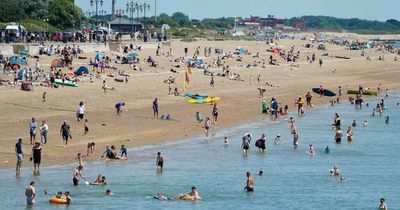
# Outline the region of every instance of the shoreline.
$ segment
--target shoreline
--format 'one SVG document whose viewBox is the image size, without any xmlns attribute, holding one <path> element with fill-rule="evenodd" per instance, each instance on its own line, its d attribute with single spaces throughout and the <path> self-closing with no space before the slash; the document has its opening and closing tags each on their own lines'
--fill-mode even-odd
<svg viewBox="0 0 400 210">
<path fill-rule="evenodd" d="M 285 115 L 280 118 L 273 120 L 270 115 L 262 120 L 258 120 L 256 121 L 252 120 L 233 122 L 220 128 L 216 130 L 211 131 L 211 138 L 210 138 L 205 141 L 216 140 L 214 136 L 215 136 L 219 133 L 229 133 L 229 130 L 233 129 L 238 130 L 242 130 L 253 125 L 261 124 L 266 125 L 276 122 L 280 125 L 287 122 L 287 118 L 283 118 L 286 116 L 294 116 L 296 120 L 298 115 L 291 115 L 290 114 Z M 167 147 L 182 144 L 186 142 L 190 142 L 198 140 L 205 140 L 206 136 L 203 136 L 203 132 L 196 131 L 198 132 L 193 132 L 189 135 L 183 138 L 171 139 L 165 139 L 155 144 L 143 144 L 136 146 L 132 147 L 128 147 L 128 154 L 134 151 L 138 151 L 142 152 L 147 150 L 151 150 L 157 148 Z M 89 161 L 84 159 L 84 163 L 89 164 L 101 164 L 107 161 L 118 161 L 123 164 L 127 160 L 112 160 L 105 158 L 91 158 Z M 317 112 L 322 109 L 331 107 L 330 103 L 325 103 L 312 104 L 313 106 L 307 113 L 311 112 L 313 113 Z M 68 161 L 61 163 L 56 163 L 50 162 L 47 164 L 42 164 L 42 167 L 58 167 L 63 165 L 72 166 L 76 160 L 74 161 Z M 135 159 L 128 158 L 127 161 L 138 162 L 148 161 L 150 157 L 145 157 L 143 152 L 142 156 L 132 155 L 130 156 L 139 157 L 141 158 Z M 375 100 L 382 97 L 382 92 L 379 92 L 377 96 L 372 96 L 367 98 L 364 102 Z M 0 167 L 0 171 L 10 171 L 14 168 L 10 167 Z M 29 171 L 30 167 L 26 166 L 21 167 L 21 172 L 25 171 Z M 390 91 L 396 92 L 400 91 L 400 86 Z M 338 105 L 346 105 L 343 103 L 349 103 L 348 101 L 342 102 Z M 343 95 L 348 97 L 348 94 Z M 333 105 L 337 106 L 338 104 Z M 82 156 L 85 158 L 86 156 Z M 222 143 L 222 136 L 221 141 Z"/>
</svg>

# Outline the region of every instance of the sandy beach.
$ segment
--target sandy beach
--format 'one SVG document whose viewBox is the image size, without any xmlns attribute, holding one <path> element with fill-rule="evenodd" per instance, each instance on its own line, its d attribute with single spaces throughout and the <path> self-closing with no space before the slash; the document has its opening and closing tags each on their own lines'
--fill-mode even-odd
<svg viewBox="0 0 400 210">
<path fill-rule="evenodd" d="M 194 115 L 196 111 L 211 117 L 212 106 L 208 104 L 187 104 L 187 98 L 168 94 L 168 85 L 163 82 L 171 76 L 176 78 L 176 83 L 170 86 L 177 87 L 182 94 L 183 83 L 186 67 L 182 63 L 180 68 L 173 67 L 172 57 L 156 56 L 160 68 L 149 67 L 145 62 L 138 65 L 144 68 L 144 72 L 132 71 L 128 65 L 113 64 L 117 69 L 128 71 L 132 75 L 127 84 L 115 82 L 113 78 L 102 75 L 107 80 L 108 86 L 114 86 L 117 90 L 104 93 L 102 89 L 102 79 L 96 79 L 91 83 L 87 80 L 80 83 L 78 88 L 62 87 L 55 89 L 37 86 L 33 92 L 26 92 L 17 87 L 0 87 L 0 154 L 0 168 L 9 168 L 14 167 L 16 160 L 14 149 L 17 138 L 24 138 L 23 150 L 25 154 L 23 166 L 33 166 L 29 159 L 31 147 L 29 143 L 29 121 L 34 116 L 38 123 L 45 119 L 49 127 L 48 143 L 44 147 L 41 160 L 44 165 L 68 163 L 74 161 L 78 152 L 85 154 L 87 142 L 96 142 L 95 155 L 83 159 L 98 160 L 106 145 L 114 145 L 118 148 L 123 144 L 128 148 L 183 139 L 204 132 L 200 124 L 195 122 Z M 295 40 L 282 40 L 278 43 L 286 50 L 295 45 L 296 50 L 302 50 L 298 68 L 294 68 L 282 60 L 278 55 L 274 54 L 280 64 L 278 67 L 266 64 L 266 68 L 246 68 L 246 64 L 263 60 L 267 63 L 271 53 L 265 51 L 271 47 L 262 42 L 250 41 L 198 41 L 189 43 L 173 40 L 171 46 L 174 57 L 184 56 L 184 48 L 189 46 L 189 55 L 199 46 L 202 57 L 204 46 L 212 47 L 213 52 L 210 58 L 205 58 L 206 62 L 211 63 L 215 57 L 214 48 L 222 48 L 225 52 L 232 51 L 239 46 L 249 50 L 253 56 L 259 51 L 261 58 L 254 58 L 250 55 L 244 55 L 242 63 L 232 59 L 226 60 L 225 65 L 231 66 L 231 71 L 240 74 L 243 81 L 235 81 L 220 77 L 215 77 L 215 88 L 210 87 L 210 77 L 204 76 L 202 69 L 192 69 L 188 92 L 217 96 L 222 99 L 218 102 L 219 112 L 218 124 L 213 125 L 212 132 L 242 123 L 260 121 L 271 117 L 261 114 L 261 100 L 257 88 L 268 83 L 279 87 L 268 87 L 264 95 L 269 102 L 272 96 L 277 98 L 281 106 L 288 105 L 290 112 L 295 112 L 294 100 L 304 95 L 314 87 L 321 85 L 337 93 L 339 84 L 346 89 L 357 89 L 359 84 L 376 92 L 380 83 L 382 90 L 400 88 L 400 62 L 394 62 L 395 54 L 385 53 L 385 61 L 377 60 L 383 53 L 370 49 L 365 51 L 372 61 L 367 60 L 360 55 L 361 51 L 350 51 L 341 46 L 327 44 L 327 51 L 320 51 L 315 48 L 309 49 L 304 48 L 305 41 Z M 89 121 L 90 132 L 84 136 L 84 123 L 76 121 L 75 112 L 80 101 L 84 101 L 87 111 L 85 118 Z M 60 133 L 60 127 L 64 119 L 70 124 L 73 138 L 67 148 L 63 148 Z M 174 120 L 163 120 L 153 119 L 152 104 L 153 99 L 158 97 L 160 114 L 170 114 Z M 323 61 L 322 68 L 316 63 L 306 63 L 306 52 L 315 52 L 317 60 L 321 57 Z M 114 104 L 118 102 L 126 102 L 123 117 L 116 117 Z M 332 98 L 323 97 L 313 94 L 313 105 L 329 103 Z M 88 66 L 89 58 L 93 58 L 95 54 L 91 53 L 86 60 L 74 60 L 73 67 Z M 40 63 L 43 69 L 48 70 L 52 57 L 40 56 Z M 155 49 L 144 49 L 139 57 L 141 61 L 151 55 L 155 56 Z M 335 56 L 347 56 L 351 58 L 347 60 L 329 56 L 320 56 L 325 53 Z M 114 60 L 117 53 L 104 52 Z M 42 104 L 42 93 L 47 92 L 46 102 Z M 209 68 L 215 72 L 221 72 L 222 68 Z M 106 72 L 115 74 L 119 71 L 107 69 Z M 34 67 L 35 59 L 30 59 L 30 65 Z M 261 83 L 257 82 L 257 75 L 261 75 Z M 169 72 L 171 68 L 176 69 L 178 73 Z M 348 97 L 346 94 L 341 100 L 346 102 Z M 2 75 L 1 79 L 13 79 Z M 169 47 L 164 47 L 162 51 L 167 52 Z M 252 85 L 249 79 L 252 74 Z M 306 108 L 306 113 L 312 110 Z M 39 133 L 36 138 L 40 139 Z"/>
</svg>

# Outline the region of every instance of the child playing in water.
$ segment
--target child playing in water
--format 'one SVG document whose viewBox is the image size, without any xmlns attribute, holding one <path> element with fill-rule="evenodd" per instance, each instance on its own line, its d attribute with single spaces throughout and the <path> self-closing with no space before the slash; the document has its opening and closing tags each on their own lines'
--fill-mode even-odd
<svg viewBox="0 0 400 210">
<path fill-rule="evenodd" d="M 124 145 L 121 145 L 120 151 L 121 157 L 123 157 L 127 158 L 127 150 Z"/>
<path fill-rule="evenodd" d="M 83 159 L 80 152 L 79 154 L 78 152 L 77 157 L 79 165 L 80 166 L 84 167 L 83 166 Z"/>
<path fill-rule="evenodd" d="M 363 124 L 364 127 L 368 127 L 368 121 L 366 119 Z"/>
<path fill-rule="evenodd" d="M 389 116 L 386 116 L 385 121 L 386 124 L 390 123 L 389 122 Z"/>
<path fill-rule="evenodd" d="M 229 139 L 226 137 L 224 137 L 224 144 L 227 145 L 229 144 Z"/>
<path fill-rule="evenodd" d="M 314 148 L 312 144 L 310 144 L 309 147 L 309 151 L 311 156 L 313 156 L 315 153 Z"/>
</svg>

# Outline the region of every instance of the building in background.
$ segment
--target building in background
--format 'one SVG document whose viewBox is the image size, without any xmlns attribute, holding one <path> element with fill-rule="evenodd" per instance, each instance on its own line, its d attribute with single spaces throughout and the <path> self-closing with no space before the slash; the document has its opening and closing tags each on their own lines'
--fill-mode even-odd
<svg viewBox="0 0 400 210">
<path fill-rule="evenodd" d="M 143 29 L 143 25 L 135 20 L 130 19 L 124 16 L 120 16 L 107 23 L 109 24 L 111 29 L 117 32 L 119 32 L 123 34 L 129 34 L 133 32 L 140 31 Z"/>
<path fill-rule="evenodd" d="M 305 21 L 303 19 L 297 18 L 293 20 L 292 21 L 292 27 L 298 30 L 303 31 L 305 30 Z"/>
</svg>

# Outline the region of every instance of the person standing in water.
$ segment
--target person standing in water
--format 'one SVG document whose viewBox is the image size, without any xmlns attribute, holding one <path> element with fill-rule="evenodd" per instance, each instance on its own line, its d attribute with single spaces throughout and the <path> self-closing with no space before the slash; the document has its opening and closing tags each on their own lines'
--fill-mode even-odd
<svg viewBox="0 0 400 210">
<path fill-rule="evenodd" d="M 381 198 L 380 201 L 379 209 L 382 210 L 388 210 L 387 204 L 385 202 L 385 198 Z"/>
<path fill-rule="evenodd" d="M 353 139 L 353 132 L 350 126 L 349 125 L 347 132 L 346 136 L 347 134 L 347 139 L 350 143 Z"/>
<path fill-rule="evenodd" d="M 306 102 L 307 107 L 313 107 L 312 103 L 311 105 L 312 98 L 312 94 L 311 96 L 310 92 L 307 92 L 306 96 L 305 94 Z"/>
<path fill-rule="evenodd" d="M 34 205 L 35 203 L 35 198 L 36 194 L 35 187 L 35 182 L 33 181 L 29 183 L 31 184 L 26 188 L 25 193 L 27 205 Z"/>
<path fill-rule="evenodd" d="M 209 131 L 211 127 L 211 121 L 209 117 L 207 117 L 204 124 L 205 134 L 207 138 L 209 135 Z"/>
<path fill-rule="evenodd" d="M 295 150 L 296 150 L 299 144 L 299 135 L 297 131 L 295 130 L 291 131 L 293 132 L 293 145 Z"/>
<path fill-rule="evenodd" d="M 82 174 L 83 166 L 79 165 L 75 170 L 73 174 L 73 182 L 74 186 L 78 186 L 79 182 L 79 180 L 80 178 L 85 179 Z"/>
<path fill-rule="evenodd" d="M 158 152 L 157 155 L 156 162 L 157 170 L 161 171 L 163 170 L 163 166 L 164 160 L 163 156 L 161 156 L 161 152 Z"/>
<path fill-rule="evenodd" d="M 256 141 L 256 147 L 258 147 L 260 152 L 264 152 L 264 151 L 266 148 L 266 143 L 265 145 L 266 141 L 265 136 L 263 133 L 260 138 Z"/>
<path fill-rule="evenodd" d="M 251 138 L 251 134 L 247 133 L 249 134 L 246 134 L 246 135 L 242 137 L 242 147 L 244 155 L 247 155 L 249 147 L 250 147 Z"/>
<path fill-rule="evenodd" d="M 335 141 L 338 145 L 339 144 L 341 143 L 341 139 L 343 135 L 343 133 L 340 129 L 340 127 L 337 127 L 337 129 L 335 135 Z"/>
<path fill-rule="evenodd" d="M 246 172 L 246 178 L 247 176 L 246 185 L 244 188 L 244 190 L 246 190 L 248 192 L 253 192 L 254 190 L 254 182 L 253 177 L 252 177 L 250 172 Z"/>
<path fill-rule="evenodd" d="M 17 176 L 20 175 L 20 170 L 23 158 L 24 154 L 23 156 L 22 145 L 22 139 L 20 138 L 19 137 L 18 141 L 15 146 L 15 152 L 17 157 L 16 170 L 16 174 Z"/>
<path fill-rule="evenodd" d="M 40 144 L 41 143 L 37 141 L 33 147 L 32 146 L 31 159 L 33 161 L 34 167 L 34 174 L 38 174 L 40 170 L 41 158 L 41 154 L 42 148 Z"/>
</svg>

